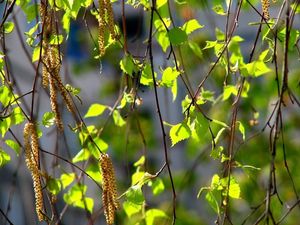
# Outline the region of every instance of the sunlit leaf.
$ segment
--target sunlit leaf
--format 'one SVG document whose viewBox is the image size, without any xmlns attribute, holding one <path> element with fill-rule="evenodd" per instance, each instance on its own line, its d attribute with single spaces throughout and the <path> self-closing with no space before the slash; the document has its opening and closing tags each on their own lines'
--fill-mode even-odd
<svg viewBox="0 0 300 225">
<path fill-rule="evenodd" d="M 49 191 L 50 192 L 54 195 L 57 195 L 61 190 L 61 184 L 59 179 L 49 178 L 47 181 L 47 188 Z"/>
<path fill-rule="evenodd" d="M 145 219 L 146 221 L 146 225 L 152 225 L 156 224 L 154 222 L 156 218 L 168 218 L 167 214 L 163 211 L 158 209 L 151 209 L 146 211 Z"/>
<path fill-rule="evenodd" d="M 125 125 L 126 123 L 125 121 L 120 114 L 118 110 L 114 110 L 113 113 L 113 118 L 115 125 L 121 127 Z"/>
<path fill-rule="evenodd" d="M 193 19 L 188 21 L 182 26 L 182 30 L 186 32 L 187 36 L 188 35 L 193 32 L 199 29 L 204 27 L 204 26 L 199 24 L 199 22 L 195 19 Z"/>
<path fill-rule="evenodd" d="M 173 146 L 179 142 L 183 140 L 188 139 L 190 137 L 191 133 L 190 129 L 186 123 L 178 123 L 180 124 L 173 125 L 170 130 L 170 137 L 172 142 L 172 146 Z"/>
<path fill-rule="evenodd" d="M 15 151 L 18 156 L 20 152 L 20 145 L 16 142 L 10 139 L 6 139 L 5 142 L 7 146 L 8 146 Z"/>
<path fill-rule="evenodd" d="M 10 155 L 9 155 L 4 151 L 0 149 L 0 167 L 2 167 L 8 163 L 8 161 L 9 163 L 11 159 Z"/>
<path fill-rule="evenodd" d="M 87 112 L 84 117 L 86 118 L 99 116 L 100 115 L 107 109 L 107 106 L 100 104 L 94 103 L 96 104 L 92 104 L 89 108 Z"/>
<path fill-rule="evenodd" d="M 83 161 L 87 160 L 90 156 L 91 154 L 89 150 L 85 148 L 82 149 L 77 153 L 75 157 L 73 157 L 72 162 L 75 163 L 82 161 Z"/>
<path fill-rule="evenodd" d="M 125 201 L 123 204 L 123 208 L 126 214 L 129 218 L 133 216 L 133 215 L 138 213 L 142 211 L 142 207 L 144 207 L 140 204 L 136 204 L 130 201 Z"/>
<path fill-rule="evenodd" d="M 5 22 L 4 25 L 4 32 L 7 34 L 12 32 L 14 28 L 14 23 L 12 22 Z"/>
<path fill-rule="evenodd" d="M 54 125 L 55 121 L 55 114 L 52 112 L 46 112 L 43 116 L 42 123 L 44 126 L 48 128 L 49 127 L 53 125 Z"/>
<path fill-rule="evenodd" d="M 75 177 L 75 173 L 65 173 L 61 175 L 60 180 L 62 184 L 64 190 L 67 187 L 74 181 Z"/>
</svg>

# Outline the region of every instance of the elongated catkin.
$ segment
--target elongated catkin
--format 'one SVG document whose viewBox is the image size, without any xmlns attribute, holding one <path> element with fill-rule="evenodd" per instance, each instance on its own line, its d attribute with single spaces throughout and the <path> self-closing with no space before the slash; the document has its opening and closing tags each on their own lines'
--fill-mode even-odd
<svg viewBox="0 0 300 225">
<path fill-rule="evenodd" d="M 108 154 L 101 154 L 100 161 L 100 167 L 102 174 L 102 186 L 103 190 L 102 194 L 102 198 L 104 210 L 104 214 L 106 219 L 106 223 L 110 225 L 114 223 L 115 211 L 119 208 L 119 204 L 117 200 L 117 193 L 115 175 L 113 165 L 111 160 Z"/>
<path fill-rule="evenodd" d="M 44 209 L 43 200 L 42 187 L 40 179 L 39 166 L 39 153 L 38 136 L 36 130 L 36 128 L 34 124 L 30 122 L 28 122 L 25 126 L 23 131 L 24 137 L 25 159 L 26 164 L 31 173 L 31 174 L 33 181 L 33 185 L 35 196 L 35 202 L 36 210 L 39 221 L 43 221 L 45 219 L 43 213 Z"/>
<path fill-rule="evenodd" d="M 269 9 L 270 5 L 270 1 L 268 0 L 261 0 L 262 7 L 263 13 L 265 19 L 268 20 L 270 19 Z"/>
</svg>

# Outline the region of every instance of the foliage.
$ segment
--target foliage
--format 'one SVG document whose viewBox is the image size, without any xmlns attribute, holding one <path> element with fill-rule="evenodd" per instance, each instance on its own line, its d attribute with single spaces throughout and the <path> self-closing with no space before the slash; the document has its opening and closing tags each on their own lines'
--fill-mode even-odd
<svg viewBox="0 0 300 225">
<path fill-rule="evenodd" d="M 0 184 L 1 198 L 9 201 L 0 202 L 1 220 L 10 223 L 18 220 L 17 216 L 35 212 L 34 194 L 25 197 L 33 203 L 24 202 L 24 213 L 16 213 L 12 199 L 16 196 L 15 189 L 29 184 L 23 184 L 24 149 L 30 147 L 27 140 L 22 139 L 22 129 L 26 123 L 35 124 L 39 140 L 39 153 L 30 159 L 26 158 L 29 170 L 33 168 L 43 187 L 42 197 L 45 207 L 40 213 L 48 224 L 105 224 L 144 224 L 241 224 L 296 224 L 299 217 L 299 196 L 300 184 L 297 163 L 299 156 L 299 123 L 300 91 L 298 62 L 300 58 L 299 1 L 274 1 L 242 0 L 238 1 L 158 0 L 100 0 L 96 3 L 91 0 L 42 0 L 38 1 L 5 0 L 1 25 L 0 73 L 1 78 L 0 95 L 0 174 L 6 178 Z M 99 160 L 108 153 L 115 167 L 99 165 Z M 88 100 L 86 93 L 96 86 L 99 95 Z M 97 74 L 98 83 L 86 82 L 90 71 Z M 132 39 L 130 33 L 136 26 L 138 30 Z M 19 201 L 24 201 L 25 192 L 21 191 Z M 137 16 L 134 23 L 130 23 L 130 16 Z M 116 191 L 114 185 L 114 167 L 116 174 Z M 4 191 L 8 186 L 12 191 Z M 25 177 L 29 179 L 28 170 Z M 75 56 L 68 52 L 76 52 Z"/>
</svg>

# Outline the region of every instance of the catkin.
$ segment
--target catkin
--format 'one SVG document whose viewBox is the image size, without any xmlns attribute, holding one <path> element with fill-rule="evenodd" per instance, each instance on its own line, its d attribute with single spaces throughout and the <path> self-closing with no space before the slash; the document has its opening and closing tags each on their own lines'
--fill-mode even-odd
<svg viewBox="0 0 300 225">
<path fill-rule="evenodd" d="M 114 21 L 114 17 L 112 7 L 110 0 L 104 0 L 105 7 L 107 14 L 108 25 L 109 29 L 112 39 L 115 39 L 116 37 L 115 31 L 114 28 L 115 24 Z"/>
<path fill-rule="evenodd" d="M 99 17 L 98 21 L 99 25 L 98 30 L 98 41 L 100 56 L 102 57 L 105 53 L 105 5 L 104 0 L 99 0 Z"/>
<path fill-rule="evenodd" d="M 98 41 L 100 57 L 104 55 L 105 53 L 105 26 L 106 28 L 105 24 L 107 23 L 108 30 L 110 34 L 112 39 L 116 39 L 116 35 L 114 27 L 115 27 L 113 11 L 112 7 L 111 2 L 110 0 L 100 0 L 98 1 L 99 5 L 99 17 L 98 21 L 99 25 L 98 30 Z"/>
<path fill-rule="evenodd" d="M 100 167 L 102 174 L 102 186 L 103 190 L 102 194 L 102 198 L 104 210 L 104 214 L 106 219 L 106 223 L 110 225 L 114 223 L 115 211 L 119 208 L 119 204 L 117 200 L 117 196 L 116 183 L 114 170 L 112 162 L 108 155 L 109 154 L 102 154 L 100 158 Z"/>
<path fill-rule="evenodd" d="M 35 202 L 36 210 L 39 221 L 43 221 L 45 219 L 43 213 L 42 213 L 44 208 L 43 203 L 42 185 L 41 184 L 39 170 L 39 154 L 38 137 L 35 126 L 33 123 L 29 122 L 25 125 L 24 130 L 24 139 L 25 157 L 25 161 L 28 168 L 30 170 L 33 181 L 33 185 L 35 196 Z"/>
<path fill-rule="evenodd" d="M 270 5 L 270 1 L 268 0 L 261 0 L 262 6 L 263 15 L 266 20 L 269 20 L 270 18 L 269 9 Z"/>
</svg>

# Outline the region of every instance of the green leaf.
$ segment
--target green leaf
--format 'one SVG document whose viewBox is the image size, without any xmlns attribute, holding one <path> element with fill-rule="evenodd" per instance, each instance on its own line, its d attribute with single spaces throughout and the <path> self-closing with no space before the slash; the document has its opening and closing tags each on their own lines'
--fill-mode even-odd
<svg viewBox="0 0 300 225">
<path fill-rule="evenodd" d="M 8 34 L 12 32 L 14 28 L 14 23 L 12 22 L 5 22 L 4 25 L 4 33 Z"/>
<path fill-rule="evenodd" d="M 151 65 L 148 63 L 147 62 L 142 71 L 140 82 L 140 83 L 147 86 L 153 84 L 153 80 L 152 73 Z M 154 74 L 155 78 L 157 75 L 155 72 Z"/>
<path fill-rule="evenodd" d="M 157 0 L 156 3 L 156 8 L 158 9 L 167 3 L 167 0 Z"/>
<path fill-rule="evenodd" d="M 241 134 L 242 134 L 243 140 L 244 142 L 245 140 L 245 128 L 243 124 L 241 123 L 243 122 L 237 121 L 238 125 L 238 128 Z"/>
<path fill-rule="evenodd" d="M 220 213 L 219 204 L 217 199 L 214 195 L 212 191 L 211 191 L 207 192 L 207 193 L 205 197 L 207 201 L 213 210 L 219 215 Z"/>
<path fill-rule="evenodd" d="M 32 58 L 32 62 L 34 62 L 40 59 L 40 55 L 44 54 L 43 53 L 43 48 L 42 50 L 42 54 L 40 51 L 41 47 L 40 49 L 40 45 L 38 46 L 33 49 Z"/>
<path fill-rule="evenodd" d="M 183 122 L 172 126 L 170 130 L 170 137 L 172 142 L 172 146 L 173 146 L 179 142 L 183 140 L 188 139 L 190 137 L 191 133 L 190 129 L 187 124 Z"/>
<path fill-rule="evenodd" d="M 228 85 L 224 87 L 223 96 L 223 101 L 227 100 L 232 94 L 236 96 L 238 92 L 238 90 L 236 86 L 230 85 Z"/>
<path fill-rule="evenodd" d="M 125 201 L 123 204 L 123 208 L 126 214 L 129 218 L 133 216 L 133 215 L 138 213 L 142 211 L 142 207 L 144 207 L 140 204 L 136 204 L 130 201 Z"/>
<path fill-rule="evenodd" d="M 188 21 L 183 25 L 182 30 L 185 31 L 186 34 L 188 35 L 195 31 L 204 27 L 204 26 L 199 24 L 199 22 L 195 19 L 193 19 Z"/>
<path fill-rule="evenodd" d="M 86 197 L 80 201 L 77 201 L 73 203 L 73 206 L 78 207 L 84 209 L 85 209 L 91 213 L 93 212 L 94 203 L 94 199 L 89 197 Z"/>
<path fill-rule="evenodd" d="M 20 151 L 20 145 L 16 142 L 10 139 L 6 139 L 5 142 L 7 146 L 8 146 L 16 152 L 17 156 L 19 155 Z"/>
<path fill-rule="evenodd" d="M 134 164 L 135 167 L 143 166 L 145 162 L 145 156 L 143 156 L 145 155 L 141 156 L 139 160 L 137 160 Z"/>
<path fill-rule="evenodd" d="M 118 110 L 114 110 L 113 113 L 113 118 L 115 125 L 121 127 L 125 125 L 126 123 L 125 121 L 120 114 Z"/>
<path fill-rule="evenodd" d="M 61 190 L 61 184 L 59 179 L 49 178 L 47 181 L 47 188 L 49 191 L 50 192 L 54 195 L 57 195 Z"/>
<path fill-rule="evenodd" d="M 69 205 L 73 205 L 72 206 L 81 208 L 86 209 L 91 213 L 92 213 L 94 204 L 94 200 L 92 198 L 86 197 L 84 196 L 87 190 L 87 186 L 85 185 L 80 184 L 76 184 L 66 193 L 64 194 L 63 198 L 65 202 Z"/>
<path fill-rule="evenodd" d="M 2 107 L 7 107 L 10 103 L 12 101 L 12 97 L 13 97 L 11 92 L 9 88 L 6 86 L 2 85 L 1 87 L 0 85 L 0 103 L 4 106 Z"/>
<path fill-rule="evenodd" d="M 49 40 L 49 44 L 54 45 L 59 45 L 63 42 L 64 38 L 63 35 L 51 35 Z"/>
<path fill-rule="evenodd" d="M 86 173 L 90 176 L 96 181 L 100 183 L 102 182 L 102 178 L 98 164 L 94 163 L 93 163 L 89 165 L 85 170 Z"/>
<path fill-rule="evenodd" d="M 218 42 L 217 40 L 215 41 L 206 41 L 206 45 L 203 49 L 203 50 L 206 49 L 212 48 L 216 46 Z"/>
<path fill-rule="evenodd" d="M 152 188 L 152 192 L 154 196 L 156 196 L 163 192 L 165 189 L 164 183 L 163 183 L 162 179 L 158 178 L 157 178 L 153 181 L 148 182 L 151 184 L 149 184 Z"/>
<path fill-rule="evenodd" d="M 146 221 L 146 225 L 152 225 L 156 224 L 154 223 L 155 219 L 160 218 L 168 218 L 167 214 L 163 211 L 158 209 L 151 209 L 146 211 L 145 219 Z"/>
<path fill-rule="evenodd" d="M 141 187 L 140 185 L 133 185 L 135 186 L 131 186 L 126 192 L 126 197 L 127 201 L 131 202 L 138 205 L 142 205 L 144 202 L 145 201 L 144 196 L 142 192 Z"/>
<path fill-rule="evenodd" d="M 221 4 L 216 4 L 213 8 L 213 10 L 216 14 L 224 16 L 227 15 L 227 14 L 225 10 Z"/>
<path fill-rule="evenodd" d="M 166 51 L 170 45 L 170 40 L 168 34 L 166 30 L 161 31 L 157 32 L 156 37 L 157 40 L 159 44 L 162 48 L 162 49 L 165 53 Z"/>
<path fill-rule="evenodd" d="M 67 187 L 74 181 L 75 177 L 75 173 L 65 173 L 61 175 L 60 180 L 62 184 L 64 190 Z"/>
<path fill-rule="evenodd" d="M 50 126 L 54 125 L 55 121 L 55 114 L 52 112 L 46 112 L 43 116 L 42 123 L 45 127 L 49 128 Z"/>
<path fill-rule="evenodd" d="M 166 87 L 172 87 L 174 83 L 174 81 L 180 74 L 180 72 L 176 70 L 176 68 L 167 67 L 163 72 L 162 75 L 162 85 Z"/>
<path fill-rule="evenodd" d="M 87 160 L 90 156 L 91 155 L 89 150 L 85 148 L 84 148 L 80 150 L 72 160 L 73 163 L 77 163 L 78 162 Z"/>
<path fill-rule="evenodd" d="M 1 149 L 0 150 L 0 167 L 2 167 L 8 163 L 8 161 L 9 163 L 11 159 L 10 155 L 9 155 L 4 151 Z"/>
<path fill-rule="evenodd" d="M 192 41 L 189 41 L 188 43 L 190 48 L 197 57 L 201 59 L 203 58 L 203 54 L 201 49 L 197 43 Z"/>
<path fill-rule="evenodd" d="M 107 108 L 107 106 L 100 104 L 99 104 L 95 103 L 97 104 L 92 104 L 89 108 L 87 112 L 84 117 L 84 118 L 95 117 L 101 115 Z"/>
<path fill-rule="evenodd" d="M 186 32 L 185 32 L 181 29 L 178 27 L 176 27 L 169 30 L 168 34 L 170 42 L 174 45 L 180 45 L 187 41 L 188 40 L 188 36 L 187 36 Z"/>
<path fill-rule="evenodd" d="M 134 74 L 137 70 L 136 65 L 135 66 L 134 60 L 131 55 L 126 54 L 120 62 L 120 67 L 121 69 L 124 73 L 130 75 L 128 76 L 133 76 L 133 72 Z"/>
<path fill-rule="evenodd" d="M 257 77 L 267 73 L 271 71 L 273 71 L 262 61 L 255 61 L 244 65 L 242 69 L 242 74 L 245 76 L 250 76 Z"/>
</svg>

